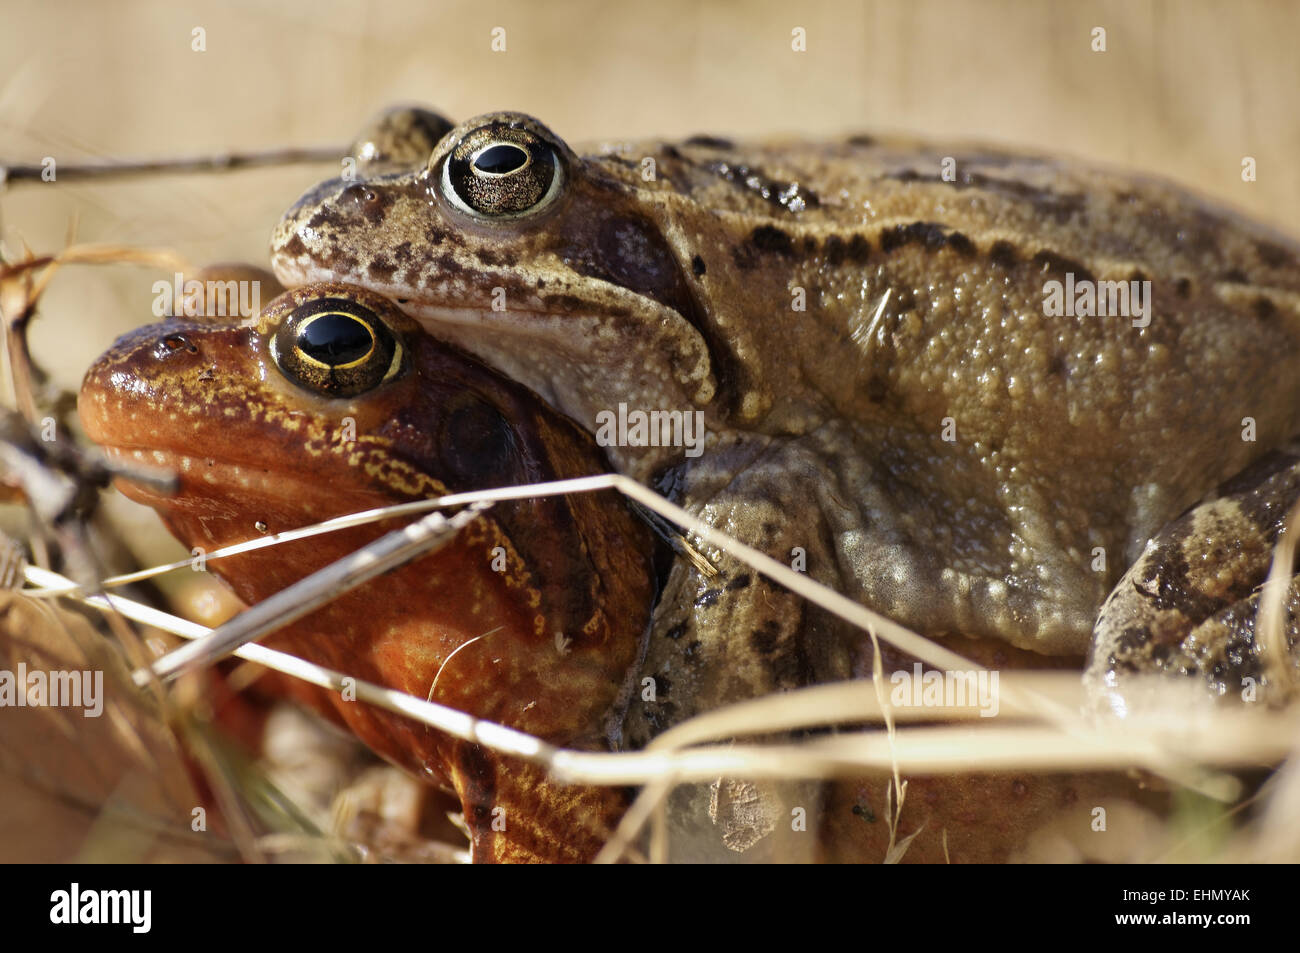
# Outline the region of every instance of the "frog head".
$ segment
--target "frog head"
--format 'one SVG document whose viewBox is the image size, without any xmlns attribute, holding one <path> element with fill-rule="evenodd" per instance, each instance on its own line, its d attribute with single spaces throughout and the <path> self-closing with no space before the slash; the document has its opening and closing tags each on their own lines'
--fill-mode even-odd
<svg viewBox="0 0 1300 953">
<path fill-rule="evenodd" d="M 637 407 L 686 411 L 715 405 L 721 381 L 719 331 L 701 303 L 699 265 L 676 192 L 662 176 L 643 180 L 640 163 L 617 152 L 581 158 L 543 124 L 523 113 L 495 112 L 452 127 L 432 114 L 403 109 L 385 116 L 357 142 L 355 171 L 312 188 L 291 207 L 273 233 L 272 260 L 277 275 L 288 287 L 319 280 L 343 280 L 384 294 L 437 335 L 467 348 L 513 379 L 522 382 L 586 428 L 595 430 L 594 415 L 623 402 Z"/>
</svg>

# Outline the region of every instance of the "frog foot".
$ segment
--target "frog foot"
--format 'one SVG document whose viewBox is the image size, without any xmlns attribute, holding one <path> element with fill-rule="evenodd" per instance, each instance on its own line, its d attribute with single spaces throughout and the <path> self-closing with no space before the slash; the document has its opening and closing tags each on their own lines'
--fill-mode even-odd
<svg viewBox="0 0 1300 953">
<path fill-rule="evenodd" d="M 1149 541 L 1143 554 L 1123 576 L 1100 610 L 1085 678 L 1091 696 L 1104 707 L 1125 712 L 1146 675 L 1182 676 L 1208 689 L 1211 696 L 1222 698 L 1239 694 L 1243 701 L 1281 702 L 1300 685 L 1300 579 L 1293 576 L 1283 601 L 1283 658 L 1271 660 L 1255 631 L 1262 593 L 1276 546 L 1289 511 L 1300 496 L 1300 441 L 1295 441 L 1254 464 L 1177 518 Z"/>
</svg>

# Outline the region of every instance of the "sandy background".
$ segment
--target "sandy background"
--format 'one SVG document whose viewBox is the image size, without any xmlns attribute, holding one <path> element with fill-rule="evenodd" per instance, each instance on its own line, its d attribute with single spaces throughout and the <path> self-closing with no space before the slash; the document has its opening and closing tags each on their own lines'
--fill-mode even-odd
<svg viewBox="0 0 1300 953">
<path fill-rule="evenodd" d="M 32 162 L 49 155 L 61 162 L 345 143 L 368 115 L 395 101 L 425 101 L 454 119 L 503 107 L 532 111 L 568 140 L 648 135 L 808 133 L 898 129 L 932 136 L 999 141 L 1146 169 L 1186 182 L 1293 231 L 1300 204 L 1300 56 L 1300 3 L 1094 2 L 1051 4 L 1019 0 L 815 3 L 719 2 L 450 2 L 355 5 L 336 2 L 99 3 L 5 0 L 0 48 L 0 160 Z M 149 178 L 124 183 L 14 185 L 0 195 L 0 234 L 11 257 L 24 241 L 40 252 L 57 249 L 75 220 L 80 240 L 172 246 L 193 261 L 264 260 L 267 235 L 276 217 L 305 186 L 335 171 L 331 166 Z M 55 284 L 33 338 L 39 356 L 69 386 L 117 333 L 148 320 L 153 272 L 122 268 L 66 274 Z M 1259 159 L 1259 182 L 1242 184 L 1239 163 L 1246 153 Z M 1090 29 L 1107 28 L 1108 52 L 1091 52 Z M 506 27 L 507 52 L 490 51 L 494 26 Z M 807 53 L 791 51 L 791 29 L 807 30 Z M 206 30 L 206 52 L 190 49 L 195 27 Z"/>
</svg>

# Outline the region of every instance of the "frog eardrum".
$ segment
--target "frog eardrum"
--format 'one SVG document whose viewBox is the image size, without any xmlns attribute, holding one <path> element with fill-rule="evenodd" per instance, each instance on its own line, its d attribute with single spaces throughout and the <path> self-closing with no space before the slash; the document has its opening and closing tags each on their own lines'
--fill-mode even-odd
<svg viewBox="0 0 1300 953">
<path fill-rule="evenodd" d="M 483 124 L 463 135 L 443 160 L 439 179 L 441 195 L 453 206 L 478 218 L 500 219 L 532 214 L 549 205 L 559 193 L 564 176 L 555 148 L 545 135 L 515 122 L 498 120 Z M 430 165 L 439 161 L 439 153 L 434 154 Z"/>
<path fill-rule="evenodd" d="M 330 397 L 353 397 L 371 390 L 396 376 L 403 365 L 403 348 L 397 336 L 376 313 L 358 302 L 342 298 L 329 297 L 314 300 L 300 306 L 284 319 L 270 340 L 270 352 L 277 368 L 289 379 L 305 389 Z"/>
</svg>

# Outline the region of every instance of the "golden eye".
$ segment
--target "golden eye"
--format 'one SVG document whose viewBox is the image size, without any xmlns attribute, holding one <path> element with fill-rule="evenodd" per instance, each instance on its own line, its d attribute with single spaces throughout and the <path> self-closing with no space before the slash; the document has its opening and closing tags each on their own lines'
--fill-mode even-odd
<svg viewBox="0 0 1300 953">
<path fill-rule="evenodd" d="M 395 376 L 402 367 L 403 350 L 397 337 L 375 312 L 354 301 L 343 298 L 322 298 L 300 305 L 280 324 L 269 342 L 273 362 L 287 378 L 305 389 L 330 397 L 352 397 L 371 390 Z"/>
<path fill-rule="evenodd" d="M 552 144 L 534 131 L 508 121 L 495 121 L 471 130 L 452 149 L 443 163 L 441 181 L 443 195 L 456 207 L 480 218 L 513 218 L 539 211 L 557 197 L 563 178 L 562 166 Z"/>
</svg>

